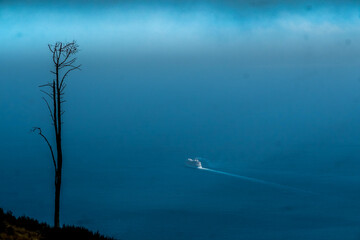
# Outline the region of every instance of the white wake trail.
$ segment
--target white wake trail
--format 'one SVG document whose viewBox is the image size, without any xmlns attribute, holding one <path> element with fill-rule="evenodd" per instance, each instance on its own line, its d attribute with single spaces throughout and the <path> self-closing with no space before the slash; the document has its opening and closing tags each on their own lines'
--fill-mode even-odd
<svg viewBox="0 0 360 240">
<path fill-rule="evenodd" d="M 228 176 L 238 178 L 244 180 L 262 184 L 282 189 L 284 189 L 292 191 L 306 193 L 311 194 L 315 194 L 312 192 L 308 191 L 280 184 L 263 180 L 258 179 L 240 175 L 230 173 L 216 170 L 208 168 L 206 168 L 202 166 L 202 162 L 197 158 L 193 159 L 189 158 L 188 159 L 186 163 L 186 166 L 197 169 L 211 172 Z"/>
<path fill-rule="evenodd" d="M 203 170 L 219 174 L 221 174 L 229 176 L 234 177 L 248 181 L 267 185 L 272 186 L 278 188 L 294 191 L 298 192 L 311 193 L 311 192 L 304 190 L 288 186 L 275 183 L 267 181 L 249 177 L 239 175 L 221 171 L 216 170 L 207 168 L 200 167 L 202 168 L 198 168 L 196 169 Z"/>
</svg>

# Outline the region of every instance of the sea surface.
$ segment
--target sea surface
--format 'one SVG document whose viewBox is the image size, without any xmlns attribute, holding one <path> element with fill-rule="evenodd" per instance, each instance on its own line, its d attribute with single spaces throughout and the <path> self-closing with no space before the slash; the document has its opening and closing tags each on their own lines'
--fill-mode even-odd
<svg viewBox="0 0 360 240">
<path fill-rule="evenodd" d="M 359 8 L 351 1 L 312 4 L 308 1 L 296 1 L 292 4 L 281 1 L 269 1 L 268 5 L 245 0 L 242 4 L 231 1 L 201 1 L 197 4 L 157 1 L 153 5 L 139 1 L 125 4 L 73 1 L 65 1 L 61 8 L 55 2 L 46 4 L 2 1 L 0 8 L 0 207 L 12 211 L 17 216 L 25 215 L 52 224 L 54 204 L 54 171 L 49 150 L 42 138 L 30 131 L 32 127 L 40 127 L 53 144 L 54 139 L 49 114 L 38 86 L 52 80 L 52 65 L 47 43 L 77 40 L 81 50 L 77 61 L 82 64 L 82 70 L 69 75 L 66 97 L 63 133 L 64 164 L 61 203 L 61 224 L 82 226 L 119 239 L 130 240 L 172 239 L 224 240 L 229 239 L 265 240 L 298 239 L 351 240 L 360 239 L 360 55 Z M 198 157 L 209 171 L 186 167 L 186 159 Z M 257 183 L 237 176 L 258 179 Z"/>
</svg>

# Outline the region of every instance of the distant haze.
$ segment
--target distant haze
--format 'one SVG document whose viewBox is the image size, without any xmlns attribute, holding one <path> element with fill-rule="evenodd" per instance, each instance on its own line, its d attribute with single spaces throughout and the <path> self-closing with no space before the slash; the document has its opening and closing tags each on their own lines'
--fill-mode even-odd
<svg viewBox="0 0 360 240">
<path fill-rule="evenodd" d="M 38 86 L 51 80 L 51 56 L 47 47 L 48 42 L 77 40 L 80 48 L 77 60 L 84 66 L 68 78 L 64 122 L 64 190 L 62 223 L 81 225 L 126 239 L 142 239 L 153 230 L 153 239 L 170 236 L 155 227 L 167 222 L 181 240 L 193 236 L 217 239 L 236 239 L 243 236 L 247 239 L 297 239 L 300 225 L 311 233 L 298 239 L 353 239 L 360 234 L 357 204 L 335 204 L 339 197 L 358 201 L 360 153 L 360 6 L 354 1 L 260 1 L 242 1 L 120 1 L 69 1 L 61 2 L 0 1 L 0 207 L 50 222 L 52 218 L 53 172 L 49 151 L 40 137 L 29 132 L 32 127 L 39 126 L 53 140 L 50 117 Z M 274 194 L 262 187 L 258 191 L 242 182 L 200 173 L 183 167 L 187 157 L 202 157 L 209 160 L 212 168 L 258 178 L 330 195 L 327 200 L 302 199 Z M 187 222 L 187 213 L 216 235 L 205 236 Z M 217 213 L 230 221 L 215 230 Z M 266 237 L 262 238 L 257 228 L 260 220 L 271 227 L 262 229 Z M 166 220 L 169 212 L 181 215 L 181 220 Z M 158 215 L 156 226 L 146 224 Z M 313 228 L 304 223 L 318 221 Z M 332 215 L 326 210 L 338 208 Z M 314 204 L 321 209 L 314 213 Z M 249 206 L 244 213 L 241 206 Z M 243 223 L 244 216 L 251 218 Z M 265 198 L 258 192 L 265 191 Z"/>
</svg>

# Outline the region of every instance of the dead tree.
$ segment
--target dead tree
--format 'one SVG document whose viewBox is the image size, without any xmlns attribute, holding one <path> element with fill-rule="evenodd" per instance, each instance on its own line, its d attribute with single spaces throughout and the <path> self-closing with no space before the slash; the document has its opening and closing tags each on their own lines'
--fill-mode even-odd
<svg viewBox="0 0 360 240">
<path fill-rule="evenodd" d="M 80 65 L 76 65 L 77 58 L 73 56 L 78 52 L 78 46 L 75 41 L 67 43 L 57 42 L 53 45 L 48 45 L 49 49 L 52 54 L 52 60 L 54 65 L 54 69 L 50 71 L 54 76 L 54 79 L 48 83 L 40 86 L 42 88 L 47 88 L 46 90 L 40 89 L 45 95 L 44 100 L 50 113 L 51 118 L 55 133 L 56 155 L 50 143 L 39 127 L 34 127 L 33 131 L 38 133 L 46 142 L 50 150 L 55 170 L 55 202 L 54 225 L 57 229 L 59 226 L 60 194 L 62 175 L 62 165 L 63 161 L 62 148 L 62 117 L 64 113 L 63 107 L 64 99 L 64 91 L 66 87 L 66 80 L 70 72 L 76 70 L 80 70 Z"/>
</svg>

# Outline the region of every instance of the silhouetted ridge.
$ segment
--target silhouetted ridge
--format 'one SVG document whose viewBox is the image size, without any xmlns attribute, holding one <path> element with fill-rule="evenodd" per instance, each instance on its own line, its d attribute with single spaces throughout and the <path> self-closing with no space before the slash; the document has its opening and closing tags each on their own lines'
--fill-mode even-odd
<svg viewBox="0 0 360 240">
<path fill-rule="evenodd" d="M 67 239 L 90 240 L 113 240 L 115 239 L 103 236 L 98 232 L 95 233 L 86 229 L 82 227 L 68 226 L 64 226 L 58 229 L 51 227 L 45 223 L 41 223 L 34 219 L 25 216 L 17 217 L 13 216 L 12 211 L 5 212 L 0 207 L 0 239 L 29 239 L 54 240 Z"/>
</svg>

